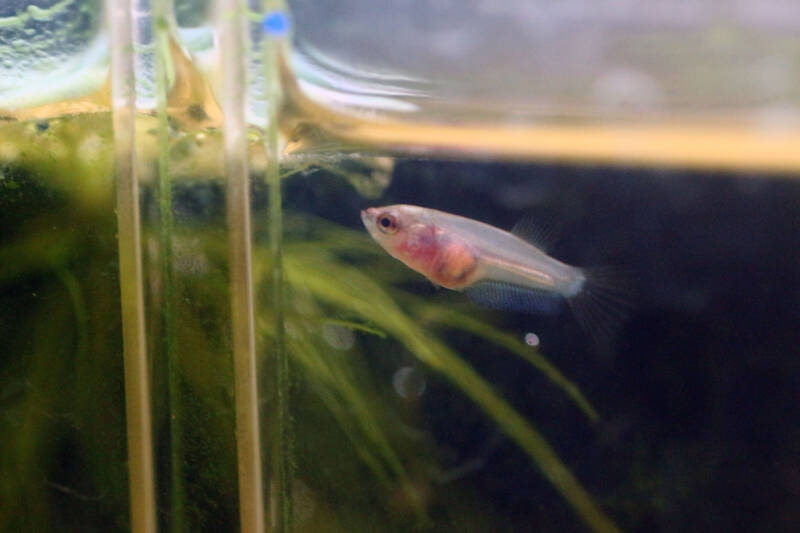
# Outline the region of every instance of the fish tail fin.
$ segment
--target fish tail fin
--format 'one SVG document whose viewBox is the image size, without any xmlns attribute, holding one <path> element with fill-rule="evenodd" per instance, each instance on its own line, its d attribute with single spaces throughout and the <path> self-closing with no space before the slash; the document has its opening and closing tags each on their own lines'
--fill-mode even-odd
<svg viewBox="0 0 800 533">
<path fill-rule="evenodd" d="M 633 291 L 628 278 L 618 269 L 606 267 L 581 268 L 584 279 L 579 291 L 572 295 L 567 297 L 567 302 L 575 318 L 582 328 L 591 338 L 596 347 L 600 349 L 606 349 L 627 320 L 634 306 Z"/>
</svg>

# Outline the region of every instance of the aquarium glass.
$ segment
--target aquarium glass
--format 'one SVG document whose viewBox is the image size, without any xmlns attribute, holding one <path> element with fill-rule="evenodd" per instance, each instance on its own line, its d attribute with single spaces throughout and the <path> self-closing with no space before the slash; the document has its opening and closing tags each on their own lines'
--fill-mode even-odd
<svg viewBox="0 0 800 533">
<path fill-rule="evenodd" d="M 550 532 L 797 531 L 800 527 L 800 304 L 800 7 L 790 0 L 614 1 L 137 0 L 8 0 L 0 5 L 0 517 L 0 531 L 274 532 Z"/>
</svg>

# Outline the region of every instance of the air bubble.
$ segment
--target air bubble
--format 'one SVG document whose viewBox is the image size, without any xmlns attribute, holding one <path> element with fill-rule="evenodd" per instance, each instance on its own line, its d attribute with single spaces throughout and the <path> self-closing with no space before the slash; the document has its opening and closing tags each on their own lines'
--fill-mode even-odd
<svg viewBox="0 0 800 533">
<path fill-rule="evenodd" d="M 322 334 L 327 343 L 332 347 L 339 350 L 348 350 L 354 345 L 355 339 L 353 332 L 349 329 L 341 326 L 330 324 L 326 324 L 323 328 Z"/>
<path fill-rule="evenodd" d="M 410 366 L 405 366 L 396 371 L 392 379 L 392 383 L 395 390 L 398 395 L 407 400 L 415 400 L 424 394 L 426 387 L 426 380 L 420 371 L 414 367 Z"/>
</svg>

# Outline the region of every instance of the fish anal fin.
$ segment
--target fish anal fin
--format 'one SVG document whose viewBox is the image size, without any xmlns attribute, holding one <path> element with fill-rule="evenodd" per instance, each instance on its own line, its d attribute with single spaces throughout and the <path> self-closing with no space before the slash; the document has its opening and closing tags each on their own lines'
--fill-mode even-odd
<svg viewBox="0 0 800 533">
<path fill-rule="evenodd" d="M 527 313 L 556 313 L 560 307 L 563 299 L 559 294 L 551 292 L 533 289 L 503 282 L 493 281 L 481 281 L 463 290 L 468 297 L 480 305 L 497 309 Z"/>
</svg>

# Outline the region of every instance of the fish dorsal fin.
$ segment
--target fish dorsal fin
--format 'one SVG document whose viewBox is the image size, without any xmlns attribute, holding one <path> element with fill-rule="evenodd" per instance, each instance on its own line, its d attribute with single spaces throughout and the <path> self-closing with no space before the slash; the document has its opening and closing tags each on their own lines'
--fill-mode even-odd
<svg viewBox="0 0 800 533">
<path fill-rule="evenodd" d="M 526 213 L 518 220 L 511 230 L 510 233 L 534 245 L 545 253 L 549 250 L 556 239 L 555 223 L 552 215 L 538 215 L 534 216 L 532 213 Z"/>
<path fill-rule="evenodd" d="M 464 291 L 472 300 L 481 305 L 498 309 L 527 313 L 554 313 L 558 311 L 562 303 L 562 299 L 559 294 L 551 292 L 533 289 L 499 281 L 479 281 Z"/>
</svg>

